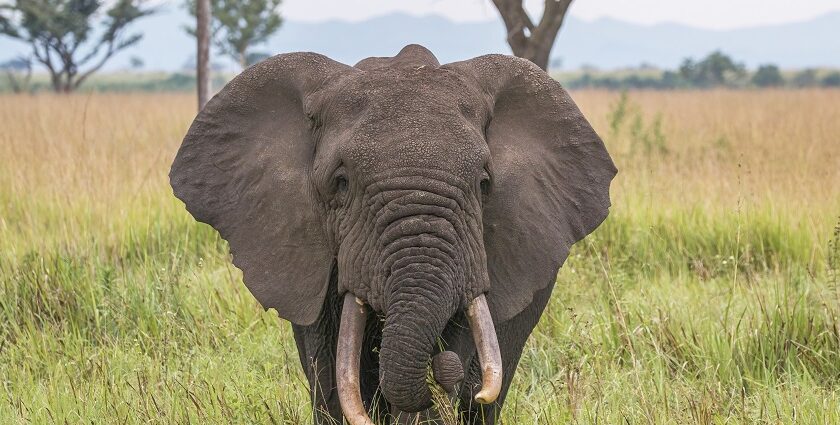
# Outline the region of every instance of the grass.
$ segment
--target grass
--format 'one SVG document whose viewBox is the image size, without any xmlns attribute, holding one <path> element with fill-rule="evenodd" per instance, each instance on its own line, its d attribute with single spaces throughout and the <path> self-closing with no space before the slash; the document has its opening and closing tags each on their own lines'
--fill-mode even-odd
<svg viewBox="0 0 840 425">
<path fill-rule="evenodd" d="M 772 91 L 640 92 L 578 92 L 573 95 L 609 146 L 621 172 L 613 186 L 614 209 L 606 223 L 576 248 L 560 273 L 551 304 L 528 343 L 504 412 L 505 423 L 840 423 L 840 167 L 840 91 Z M 312 416 L 289 325 L 257 306 L 229 261 L 225 245 L 211 229 L 195 223 L 171 195 L 165 176 L 172 157 L 195 111 L 189 95 L 89 94 L 72 96 L 0 96 L 0 322 L 0 415 L 6 423 L 303 423 Z"/>
</svg>

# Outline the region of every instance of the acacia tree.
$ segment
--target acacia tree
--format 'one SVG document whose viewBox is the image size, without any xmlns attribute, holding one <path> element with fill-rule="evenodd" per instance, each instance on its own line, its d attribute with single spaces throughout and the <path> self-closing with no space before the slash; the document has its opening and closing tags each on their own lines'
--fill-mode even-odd
<svg viewBox="0 0 840 425">
<path fill-rule="evenodd" d="M 773 64 L 767 64 L 759 66 L 759 67 L 751 79 L 752 83 L 759 87 L 775 87 L 784 85 L 785 80 L 778 66 Z"/>
<path fill-rule="evenodd" d="M 282 0 L 244 0 L 240 1 L 220 0 L 211 0 L 213 41 L 220 52 L 231 57 L 243 68 L 248 67 L 248 49 L 252 46 L 263 42 L 281 27 L 282 19 L 277 9 Z M 189 10 L 195 13 L 195 0 L 188 0 Z M 195 35 L 195 29 L 187 28 L 188 33 Z"/>
<path fill-rule="evenodd" d="M 0 33 L 30 43 L 34 60 L 46 67 L 50 75 L 53 88 L 56 92 L 70 92 L 76 89 L 92 74 L 97 71 L 118 52 L 138 42 L 142 34 L 126 34 L 127 27 L 136 20 L 152 13 L 151 9 L 142 9 L 138 0 L 120 0 L 109 2 L 112 6 L 103 12 L 103 2 L 94 0 L 17 0 L 0 6 Z M 98 36 L 93 26 L 101 18 L 103 26 Z"/>
<path fill-rule="evenodd" d="M 557 35 L 563 23 L 564 18 L 572 0 L 545 0 L 543 13 L 539 22 L 535 25 L 525 10 L 522 0 L 492 0 L 500 14 L 507 30 L 507 40 L 514 55 L 532 61 L 545 71 L 548 66 L 550 53 Z"/>
<path fill-rule="evenodd" d="M 729 56 L 719 51 L 714 51 L 700 61 L 696 62 L 690 58 L 684 60 L 679 69 L 679 75 L 685 80 L 698 87 L 712 87 L 736 84 L 745 77 L 746 73 L 744 65 L 737 62 Z"/>
</svg>

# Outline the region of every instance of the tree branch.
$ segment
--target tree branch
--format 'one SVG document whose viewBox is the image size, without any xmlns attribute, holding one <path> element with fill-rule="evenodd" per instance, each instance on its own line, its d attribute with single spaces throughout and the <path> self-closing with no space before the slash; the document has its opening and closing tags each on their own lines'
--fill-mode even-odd
<svg viewBox="0 0 840 425">
<path fill-rule="evenodd" d="M 139 34 L 123 37 L 125 28 L 138 19 L 154 12 L 155 8 L 141 7 L 142 0 L 81 1 L 73 0 L 18 0 L 0 3 L 0 33 L 27 41 L 31 45 L 34 60 L 46 67 L 50 74 L 54 89 L 59 92 L 74 90 L 93 73 L 101 69 L 107 61 L 119 51 L 136 43 L 141 38 Z M 92 39 L 92 24 L 100 19 L 103 4 L 109 4 L 102 34 L 98 39 Z M 77 79 L 83 66 L 89 63 L 94 64 Z"/>
<path fill-rule="evenodd" d="M 524 8 L 521 0 L 492 0 L 499 11 L 507 30 L 507 40 L 514 54 L 519 56 L 525 52 L 529 43 L 529 35 L 524 30 L 533 31 L 534 26 L 530 18 Z"/>
<path fill-rule="evenodd" d="M 562 25 L 565 15 L 572 0 L 545 0 L 545 4 L 544 11 L 539 24 L 531 35 L 532 45 L 539 46 L 543 46 L 547 43 L 553 43 Z"/>
<path fill-rule="evenodd" d="M 107 61 L 111 57 L 118 52 L 138 42 L 142 38 L 142 34 L 136 34 L 117 44 L 110 43 L 105 54 L 97 64 L 79 76 L 73 86 L 74 89 L 79 87 L 90 75 L 98 71 Z"/>
<path fill-rule="evenodd" d="M 507 40 L 514 55 L 530 60 L 545 70 L 548 64 L 548 59 L 552 47 L 572 0 L 545 0 L 543 13 L 536 28 L 523 7 L 522 0 L 492 0 L 500 14 L 508 32 Z M 530 33 L 525 33 L 527 28 Z"/>
</svg>

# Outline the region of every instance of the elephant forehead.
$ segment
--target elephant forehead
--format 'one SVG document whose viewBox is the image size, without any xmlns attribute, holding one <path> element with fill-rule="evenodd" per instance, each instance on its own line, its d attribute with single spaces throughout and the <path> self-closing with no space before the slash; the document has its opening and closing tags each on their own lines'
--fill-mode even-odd
<svg viewBox="0 0 840 425">
<path fill-rule="evenodd" d="M 344 161 L 360 173 L 372 175 L 393 168 L 414 168 L 442 170 L 466 180 L 471 180 L 489 156 L 489 151 L 477 132 L 472 126 L 456 120 L 445 122 L 436 121 L 431 123 L 421 118 L 407 119 L 403 122 L 393 121 L 375 121 L 357 127 L 348 141 L 343 145 L 342 154 Z"/>
<path fill-rule="evenodd" d="M 337 103 L 345 107 L 344 136 L 341 151 L 343 159 L 361 173 L 375 173 L 395 167 L 409 167 L 439 169 L 470 181 L 490 155 L 483 136 L 484 111 L 481 107 L 481 98 L 455 74 L 435 68 L 420 67 L 369 73 L 343 88 Z"/>
<path fill-rule="evenodd" d="M 484 120 L 489 112 L 489 108 L 479 90 L 461 75 L 445 68 L 427 66 L 386 68 L 354 74 L 351 78 L 342 81 L 331 93 L 327 108 L 327 115 L 347 119 L 367 118 L 372 119 L 391 119 L 413 115 L 422 115 L 432 118 L 432 114 L 441 116 L 459 115 L 470 121 L 479 122 Z"/>
</svg>

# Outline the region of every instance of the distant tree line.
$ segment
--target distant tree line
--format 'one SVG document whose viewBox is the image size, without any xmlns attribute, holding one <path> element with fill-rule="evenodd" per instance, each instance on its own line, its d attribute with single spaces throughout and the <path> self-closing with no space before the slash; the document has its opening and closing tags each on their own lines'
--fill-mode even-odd
<svg viewBox="0 0 840 425">
<path fill-rule="evenodd" d="M 153 13 L 157 10 L 146 6 L 147 0 L 11 0 L 0 3 L 0 35 L 17 39 L 30 45 L 30 53 L 0 61 L 0 91 L 26 92 L 43 90 L 47 87 L 57 92 L 68 93 L 77 89 L 116 55 L 139 42 L 143 34 L 130 32 L 129 27 L 136 21 Z M 600 73 L 590 69 L 561 79 L 569 88 L 646 89 L 667 89 L 733 87 L 840 87 L 840 72 L 808 69 L 795 73 L 783 73 L 775 64 L 765 64 L 752 71 L 722 52 L 716 51 L 699 60 L 686 58 L 676 70 L 661 70 L 648 66 L 643 69 Z M 212 13 L 208 21 L 210 39 L 218 52 L 233 59 L 243 68 L 265 59 L 270 54 L 253 50 L 254 46 L 264 42 L 281 27 L 283 21 L 279 11 L 281 0 L 207 0 Z M 508 30 L 507 40 L 514 54 L 531 60 L 542 68 L 559 67 L 561 59 L 549 60 L 551 48 L 572 0 L 546 0 L 542 17 L 534 21 L 524 9 L 523 0 L 493 0 Z M 197 79 L 189 72 L 158 78 L 125 81 L 116 83 L 114 79 L 86 83 L 92 90 L 191 90 Z M 196 0 L 179 0 L 191 13 L 196 14 Z M 36 65 L 46 70 L 50 81 L 45 82 L 34 73 Z M 136 56 L 130 61 L 132 69 L 140 69 L 144 64 Z M 195 27 L 188 27 L 186 31 L 195 36 Z"/>
<path fill-rule="evenodd" d="M 720 51 L 716 51 L 699 60 L 686 58 L 676 70 L 666 70 L 662 72 L 652 72 L 648 69 L 631 72 L 599 74 L 590 69 L 584 69 L 582 74 L 565 79 L 564 84 L 570 88 L 642 89 L 703 89 L 724 87 L 733 88 L 757 87 L 761 88 L 776 87 L 840 87 L 840 72 L 836 71 L 821 74 L 817 69 L 806 69 L 787 76 L 775 64 L 763 64 L 754 71 L 748 71 L 745 66 Z"/>
</svg>

